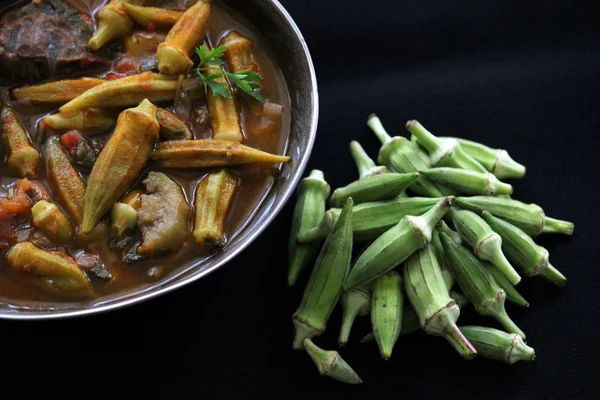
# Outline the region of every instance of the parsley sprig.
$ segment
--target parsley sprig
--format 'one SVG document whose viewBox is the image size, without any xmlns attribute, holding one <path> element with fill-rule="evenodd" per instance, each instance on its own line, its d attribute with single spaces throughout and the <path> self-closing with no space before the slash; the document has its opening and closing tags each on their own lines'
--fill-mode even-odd
<svg viewBox="0 0 600 400">
<path fill-rule="evenodd" d="M 196 48 L 196 53 L 200 60 L 199 66 L 194 68 L 206 88 L 210 88 L 216 97 L 231 98 L 231 94 L 227 85 L 225 82 L 219 82 L 218 79 L 227 76 L 233 84 L 234 84 L 241 90 L 260 102 L 264 102 L 265 98 L 260 91 L 262 77 L 255 72 L 249 69 L 233 73 L 222 70 L 217 73 L 212 72 L 216 68 L 222 67 L 224 63 L 222 59 L 226 50 L 226 46 L 220 46 L 209 50 L 207 45 L 202 45 Z"/>
</svg>

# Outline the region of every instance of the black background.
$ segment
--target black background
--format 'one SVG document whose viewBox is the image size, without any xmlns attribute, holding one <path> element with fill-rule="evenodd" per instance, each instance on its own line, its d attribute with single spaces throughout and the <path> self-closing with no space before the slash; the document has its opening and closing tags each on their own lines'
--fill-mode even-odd
<svg viewBox="0 0 600 400">
<path fill-rule="evenodd" d="M 349 346 L 340 353 L 366 381 L 361 387 L 350 387 L 319 376 L 308 356 L 291 351 L 292 324 L 289 318 L 300 300 L 302 288 L 287 289 L 286 243 L 293 205 L 289 203 L 264 234 L 235 260 L 209 277 L 171 294 L 128 309 L 83 319 L 48 322 L 0 322 L 0 378 L 4 391 L 14 388 L 24 397 L 30 390 L 86 398 L 100 393 L 112 398 L 227 399 L 273 398 L 278 399 L 340 398 L 403 399 L 590 399 L 600 395 L 598 385 L 600 272 L 598 244 L 598 208 L 600 159 L 600 34 L 596 1 L 390 1 L 292 0 L 283 2 L 303 32 L 313 55 L 320 86 L 321 113 L 319 132 L 309 167 L 323 169 L 333 189 L 356 178 L 347 147 L 350 139 L 358 139 L 374 157 L 379 145 L 365 125 L 367 114 L 376 112 L 392 134 L 404 134 L 404 121 L 417 118 L 436 134 L 461 136 L 508 149 L 514 158 L 529 166 L 526 179 L 514 183 L 517 198 L 542 205 L 548 215 L 576 222 L 574 237 L 543 237 L 540 242 L 551 250 L 551 262 L 570 279 L 563 291 L 542 280 L 530 279 L 519 287 L 532 306 L 527 310 L 508 308 L 538 354 L 535 362 L 509 366 L 481 359 L 465 362 L 442 340 L 419 333 L 400 338 L 390 361 L 382 361 L 374 344 L 362 344 L 357 340 L 369 330 L 367 317 L 356 324 Z M 338 310 L 331 318 L 328 332 L 316 342 L 326 348 L 334 348 L 341 317 Z M 462 321 L 494 324 L 465 310 Z"/>
</svg>

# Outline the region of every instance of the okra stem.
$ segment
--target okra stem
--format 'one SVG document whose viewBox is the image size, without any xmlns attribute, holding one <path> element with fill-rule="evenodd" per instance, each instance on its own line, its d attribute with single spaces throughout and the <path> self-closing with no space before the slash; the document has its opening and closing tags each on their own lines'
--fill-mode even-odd
<svg viewBox="0 0 600 400">
<path fill-rule="evenodd" d="M 567 279 L 564 275 L 550 264 L 548 263 L 547 267 L 541 272 L 541 275 L 552 282 L 561 287 L 563 287 L 566 285 Z"/>
<path fill-rule="evenodd" d="M 368 176 L 383 173 L 388 171 L 387 167 L 383 166 L 377 166 L 373 160 L 367 154 L 359 142 L 355 141 L 350 141 L 350 151 L 359 173 L 359 180 Z"/>
<path fill-rule="evenodd" d="M 574 230 L 574 224 L 570 222 L 549 217 L 545 217 L 544 221 L 544 225 L 542 229 L 541 233 L 559 233 L 563 234 L 572 235 Z"/>
<path fill-rule="evenodd" d="M 477 354 L 477 350 L 463 334 L 457 326 L 456 324 L 449 324 L 443 332 L 442 335 L 462 357 L 468 360 L 474 358 Z"/>
<path fill-rule="evenodd" d="M 383 145 L 392 140 L 392 138 L 387 132 L 383 126 L 379 117 L 375 114 L 370 114 L 367 121 L 367 124 L 372 130 Z"/>
</svg>

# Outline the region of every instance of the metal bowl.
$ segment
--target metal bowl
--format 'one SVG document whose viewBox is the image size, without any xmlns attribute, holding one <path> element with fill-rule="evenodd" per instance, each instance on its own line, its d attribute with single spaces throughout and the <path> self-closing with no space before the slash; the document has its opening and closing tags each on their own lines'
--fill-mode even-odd
<svg viewBox="0 0 600 400">
<path fill-rule="evenodd" d="M 289 91 L 292 110 L 290 132 L 286 154 L 292 157 L 291 162 L 283 166 L 279 177 L 259 208 L 247 223 L 242 231 L 237 234 L 223 250 L 206 259 L 198 260 L 174 270 L 166 277 L 159 282 L 127 292 L 85 302 L 22 302 L 0 303 L 0 318 L 25 320 L 62 318 L 80 316 L 103 312 L 135 304 L 174 290 L 199 279 L 223 266 L 237 255 L 262 233 L 280 211 L 293 192 L 304 171 L 312 149 L 316 133 L 318 117 L 318 97 L 316 77 L 310 54 L 301 33 L 291 17 L 277 0 L 221 0 L 247 19 L 255 26 L 266 41 L 282 69 Z"/>
</svg>

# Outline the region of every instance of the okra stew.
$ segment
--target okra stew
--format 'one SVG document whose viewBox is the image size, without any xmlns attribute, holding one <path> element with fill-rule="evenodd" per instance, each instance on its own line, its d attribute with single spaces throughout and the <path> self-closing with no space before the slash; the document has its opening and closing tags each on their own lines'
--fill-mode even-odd
<svg viewBox="0 0 600 400">
<path fill-rule="evenodd" d="M 289 158 L 284 155 L 289 129 L 290 101 L 283 75 L 256 30 L 245 18 L 218 1 L 86 0 L 29 0 L 8 5 L 0 13 L 1 146 L 0 151 L 0 304 L 42 304 L 46 302 L 93 301 L 152 286 L 199 260 L 205 260 L 225 247 L 255 213 Z"/>
</svg>

